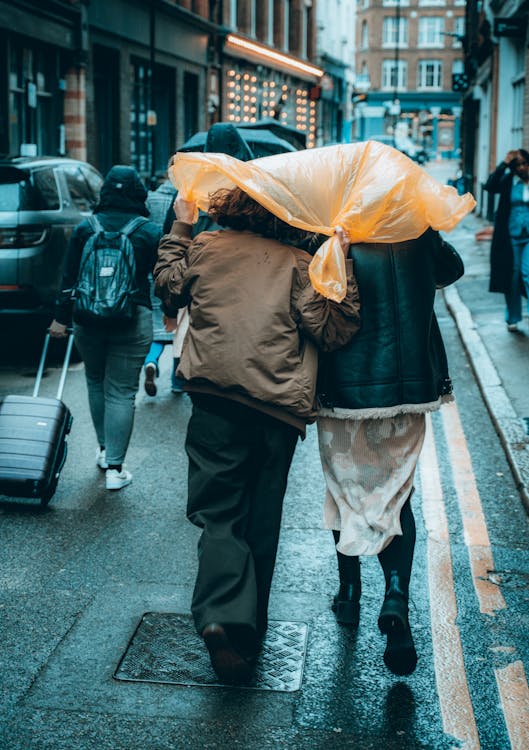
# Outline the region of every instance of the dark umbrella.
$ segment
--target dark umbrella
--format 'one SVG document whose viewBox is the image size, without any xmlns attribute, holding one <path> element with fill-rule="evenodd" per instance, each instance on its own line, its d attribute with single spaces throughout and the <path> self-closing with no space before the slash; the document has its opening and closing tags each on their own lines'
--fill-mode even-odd
<svg viewBox="0 0 529 750">
<path fill-rule="evenodd" d="M 296 149 L 287 141 L 277 136 L 269 130 L 265 129 L 246 129 L 242 127 L 236 128 L 253 153 L 256 158 L 282 153 L 296 151 Z M 200 131 L 195 134 L 177 150 L 181 152 L 203 152 L 207 137 L 207 131 Z"/>
</svg>

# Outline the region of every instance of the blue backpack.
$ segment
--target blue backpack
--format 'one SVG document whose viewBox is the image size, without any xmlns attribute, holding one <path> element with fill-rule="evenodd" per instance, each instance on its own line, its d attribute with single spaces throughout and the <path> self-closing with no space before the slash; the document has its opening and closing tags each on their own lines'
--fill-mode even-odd
<svg viewBox="0 0 529 750">
<path fill-rule="evenodd" d="M 81 258 L 77 282 L 73 292 L 74 303 L 73 316 L 76 322 L 82 324 L 122 324 L 132 321 L 136 312 L 136 305 L 133 300 L 133 296 L 137 290 L 135 278 L 136 268 L 134 248 L 129 236 L 148 219 L 142 217 L 137 217 L 131 220 L 121 229 L 117 231 L 105 230 L 95 215 L 88 218 L 93 231 L 84 246 Z"/>
</svg>

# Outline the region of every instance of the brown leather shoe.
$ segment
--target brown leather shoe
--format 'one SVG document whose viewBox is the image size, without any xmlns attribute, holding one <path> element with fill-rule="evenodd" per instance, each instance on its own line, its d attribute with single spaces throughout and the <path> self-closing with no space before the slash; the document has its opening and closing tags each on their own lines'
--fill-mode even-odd
<svg viewBox="0 0 529 750">
<path fill-rule="evenodd" d="M 246 684 L 253 674 L 253 661 L 241 655 L 230 641 L 223 626 L 215 622 L 206 626 L 202 632 L 202 637 L 209 652 L 212 665 L 214 670 L 221 682 L 228 684 Z"/>
</svg>

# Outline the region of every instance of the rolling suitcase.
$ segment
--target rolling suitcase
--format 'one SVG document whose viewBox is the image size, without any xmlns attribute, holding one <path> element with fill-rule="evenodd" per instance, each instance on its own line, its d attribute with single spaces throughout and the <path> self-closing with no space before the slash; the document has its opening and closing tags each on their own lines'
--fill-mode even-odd
<svg viewBox="0 0 529 750">
<path fill-rule="evenodd" d="M 56 398 L 46 398 L 38 396 L 46 359 L 50 337 L 47 332 L 32 396 L 7 395 L 0 404 L 0 495 L 39 499 L 42 506 L 47 505 L 55 493 L 60 473 L 66 459 L 67 449 L 66 438 L 71 429 L 72 417 L 69 409 L 61 400 L 73 343 L 73 335 L 69 335 Z"/>
</svg>

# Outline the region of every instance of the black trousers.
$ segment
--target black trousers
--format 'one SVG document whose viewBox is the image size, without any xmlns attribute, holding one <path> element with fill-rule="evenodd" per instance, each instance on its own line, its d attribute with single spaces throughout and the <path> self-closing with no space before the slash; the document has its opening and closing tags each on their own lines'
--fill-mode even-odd
<svg viewBox="0 0 529 750">
<path fill-rule="evenodd" d="M 194 395 L 186 441 L 189 469 L 187 518 L 203 530 L 198 545 L 198 570 L 192 601 L 192 611 L 198 633 L 209 623 L 250 626 L 259 636 L 266 628 L 269 595 L 276 557 L 283 503 L 288 474 L 299 432 L 289 425 L 245 406 L 224 399 Z"/>
</svg>

